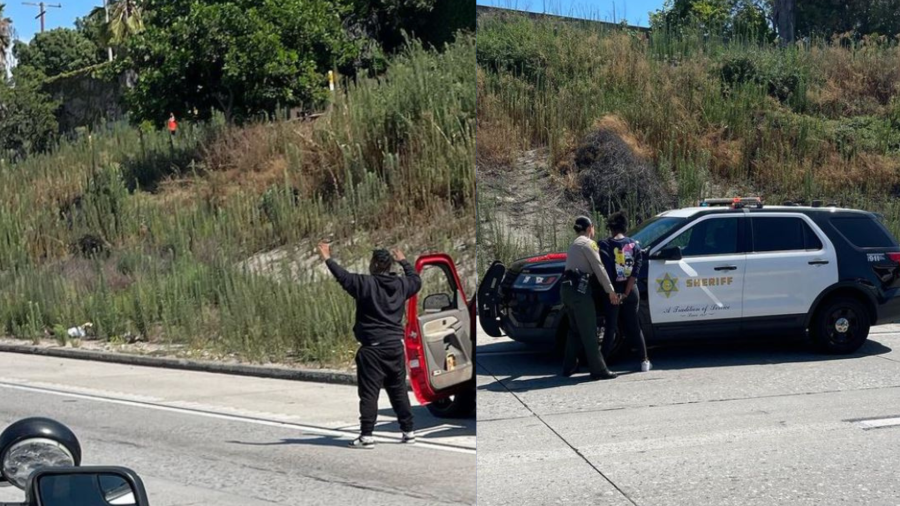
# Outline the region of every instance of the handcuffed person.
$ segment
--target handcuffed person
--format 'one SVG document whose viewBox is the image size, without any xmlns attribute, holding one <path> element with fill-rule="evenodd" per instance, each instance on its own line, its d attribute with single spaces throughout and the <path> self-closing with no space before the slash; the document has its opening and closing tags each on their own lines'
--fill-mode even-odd
<svg viewBox="0 0 900 506">
<path fill-rule="evenodd" d="M 625 235 L 628 227 L 627 218 L 623 212 L 616 212 L 607 218 L 607 227 L 611 235 L 599 243 L 603 263 L 616 291 L 620 296 L 620 305 L 606 305 L 605 314 L 605 332 L 601 351 L 603 355 L 608 357 L 612 349 L 618 328 L 618 323 L 621 318 L 625 337 L 630 344 L 637 344 L 642 356 L 641 370 L 647 373 L 652 367 L 648 357 L 646 344 L 638 319 L 640 296 L 639 291 L 635 283 L 642 264 L 641 250 L 638 243 Z"/>
</svg>

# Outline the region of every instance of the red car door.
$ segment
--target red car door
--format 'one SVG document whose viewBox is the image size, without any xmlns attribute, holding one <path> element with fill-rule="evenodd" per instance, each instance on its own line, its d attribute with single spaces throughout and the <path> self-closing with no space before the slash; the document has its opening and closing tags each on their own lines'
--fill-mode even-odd
<svg viewBox="0 0 900 506">
<path fill-rule="evenodd" d="M 471 388 L 474 375 L 474 320 L 472 314 L 473 307 L 468 303 L 454 263 L 448 255 L 434 254 L 420 257 L 416 262 L 416 270 L 422 278 L 422 290 L 408 301 L 405 340 L 410 381 L 416 397 L 421 404 L 427 404 L 449 398 Z"/>
</svg>

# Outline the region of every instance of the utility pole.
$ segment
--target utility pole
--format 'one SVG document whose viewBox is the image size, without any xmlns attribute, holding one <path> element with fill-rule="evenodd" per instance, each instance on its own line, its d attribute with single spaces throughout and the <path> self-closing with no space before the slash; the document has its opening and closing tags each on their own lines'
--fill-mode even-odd
<svg viewBox="0 0 900 506">
<path fill-rule="evenodd" d="M 60 4 L 46 4 L 43 1 L 38 3 L 28 2 L 22 2 L 23 5 L 36 6 L 40 8 L 40 12 L 34 19 L 40 19 L 41 27 L 41 33 L 45 32 L 45 16 L 47 12 L 44 7 L 48 7 L 60 8 L 63 6 Z"/>
</svg>

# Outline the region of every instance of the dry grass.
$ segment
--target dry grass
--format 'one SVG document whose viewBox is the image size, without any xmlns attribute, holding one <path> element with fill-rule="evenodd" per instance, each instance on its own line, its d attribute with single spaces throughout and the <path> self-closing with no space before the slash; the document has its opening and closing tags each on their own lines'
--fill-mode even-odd
<svg viewBox="0 0 900 506">
<path fill-rule="evenodd" d="M 574 192 L 582 182 L 572 172 L 574 146 L 589 133 L 600 131 L 614 132 L 635 155 L 655 165 L 667 181 L 674 181 L 680 203 L 693 203 L 710 188 L 750 189 L 769 195 L 788 195 L 809 200 L 857 192 L 888 199 L 897 190 L 900 171 L 900 44 L 878 37 L 852 43 L 848 40 L 815 41 L 786 48 L 700 38 L 684 40 L 576 25 L 511 17 L 501 20 L 483 16 L 479 22 L 479 141 L 506 160 L 516 157 L 502 141 L 512 129 L 526 142 L 519 150 L 548 147 L 560 184 Z M 722 72 L 725 65 L 736 58 L 750 61 L 753 73 L 748 81 L 725 83 Z M 496 63 L 516 61 L 516 68 Z M 492 121 L 481 121 L 482 110 Z"/>
<path fill-rule="evenodd" d="M 885 38 L 869 36 L 859 42 L 853 42 L 845 36 L 837 36 L 831 45 L 823 46 L 813 46 L 810 50 L 810 60 L 820 69 L 819 84 L 808 92 L 809 99 L 814 110 L 830 117 L 883 114 L 892 97 L 898 93 L 900 84 L 900 48 L 896 45 L 890 46 Z"/>
</svg>

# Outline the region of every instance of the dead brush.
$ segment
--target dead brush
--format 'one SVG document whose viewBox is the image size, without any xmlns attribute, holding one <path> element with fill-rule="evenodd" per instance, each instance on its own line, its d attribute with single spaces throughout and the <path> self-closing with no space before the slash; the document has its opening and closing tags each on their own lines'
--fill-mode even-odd
<svg viewBox="0 0 900 506">
<path fill-rule="evenodd" d="M 810 50 L 810 58 L 821 70 L 820 85 L 810 90 L 809 95 L 816 110 L 832 118 L 870 114 L 881 114 L 890 101 L 900 90 L 900 46 L 881 37 L 868 36 L 857 42 L 851 42 L 846 35 L 835 37 L 831 44 L 813 46 Z"/>
</svg>

